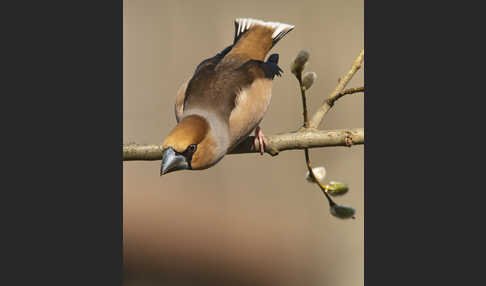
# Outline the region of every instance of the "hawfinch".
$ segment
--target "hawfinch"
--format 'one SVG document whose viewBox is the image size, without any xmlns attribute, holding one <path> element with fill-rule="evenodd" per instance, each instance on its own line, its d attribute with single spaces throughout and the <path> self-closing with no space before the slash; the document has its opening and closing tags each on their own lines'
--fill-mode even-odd
<svg viewBox="0 0 486 286">
<path fill-rule="evenodd" d="M 265 139 L 259 125 L 270 103 L 272 82 L 276 75 L 280 76 L 282 71 L 278 65 L 278 54 L 273 54 L 264 62 L 266 55 L 275 44 L 294 28 L 294 26 L 277 22 L 266 22 L 259 20 L 244 18 L 235 20 L 235 32 L 233 44 L 229 46 L 216 55 L 201 62 L 197 67 L 192 77 L 181 86 L 177 93 L 175 107 L 175 114 L 178 123 L 167 137 L 163 143 L 163 155 L 160 173 L 162 175 L 173 171 L 186 169 L 197 170 L 209 168 L 215 164 L 255 130 L 255 145 L 259 145 L 261 154 L 264 150 Z"/>
</svg>

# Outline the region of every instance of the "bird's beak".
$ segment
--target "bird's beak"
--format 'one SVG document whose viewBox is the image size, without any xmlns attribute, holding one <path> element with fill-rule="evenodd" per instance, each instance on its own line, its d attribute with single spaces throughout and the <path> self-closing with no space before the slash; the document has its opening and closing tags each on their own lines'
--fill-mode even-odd
<svg viewBox="0 0 486 286">
<path fill-rule="evenodd" d="M 183 155 L 177 154 L 176 153 L 173 148 L 169 147 L 163 151 L 162 163 L 160 173 L 161 176 L 167 173 L 175 171 L 189 168 L 189 165 L 186 159 Z"/>
</svg>

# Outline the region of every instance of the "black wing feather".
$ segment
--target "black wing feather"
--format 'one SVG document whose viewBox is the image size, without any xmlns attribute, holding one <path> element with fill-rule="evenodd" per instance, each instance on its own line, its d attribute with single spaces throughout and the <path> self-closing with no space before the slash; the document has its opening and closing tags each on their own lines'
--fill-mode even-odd
<svg viewBox="0 0 486 286">
<path fill-rule="evenodd" d="M 213 57 L 203 60 L 196 68 L 195 72 L 193 73 L 195 74 L 203 67 L 207 66 L 208 65 L 217 65 L 221 59 L 223 59 L 225 55 L 229 53 L 233 47 L 233 45 L 230 45 L 220 52 Z"/>
<path fill-rule="evenodd" d="M 272 54 L 267 60 L 266 62 L 261 61 L 257 60 L 250 60 L 243 64 L 241 68 L 245 68 L 254 67 L 260 68 L 264 73 L 265 77 L 273 80 L 275 76 L 280 76 L 284 72 L 283 71 L 278 65 L 279 54 Z"/>
</svg>

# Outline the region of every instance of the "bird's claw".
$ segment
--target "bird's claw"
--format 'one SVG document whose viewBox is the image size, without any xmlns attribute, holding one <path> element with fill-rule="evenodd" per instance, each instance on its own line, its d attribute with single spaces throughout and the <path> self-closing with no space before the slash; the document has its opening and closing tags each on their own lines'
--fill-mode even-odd
<svg viewBox="0 0 486 286">
<path fill-rule="evenodd" d="M 259 127 L 258 126 L 255 130 L 255 134 L 254 145 L 259 145 L 260 153 L 262 155 L 264 154 L 265 146 L 266 144 L 267 146 L 267 141 L 265 137 L 264 136 L 262 129 Z"/>
</svg>

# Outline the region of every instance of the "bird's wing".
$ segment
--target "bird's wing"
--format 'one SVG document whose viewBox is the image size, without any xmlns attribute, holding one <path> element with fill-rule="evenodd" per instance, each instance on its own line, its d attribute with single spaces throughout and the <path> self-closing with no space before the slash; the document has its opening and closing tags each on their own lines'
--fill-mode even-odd
<svg viewBox="0 0 486 286">
<path fill-rule="evenodd" d="M 243 63 L 237 55 L 225 57 L 221 63 L 216 65 L 209 63 L 200 67 L 188 84 L 185 92 L 183 112 L 196 109 L 208 112 L 225 121 L 229 127 L 230 148 L 241 142 L 261 121 L 270 103 L 272 81 L 275 76 L 280 75 L 281 70 L 278 66 L 278 55 L 274 54 L 265 62 L 258 60 L 249 60 Z"/>
<path fill-rule="evenodd" d="M 182 84 L 178 91 L 176 96 L 175 109 L 175 114 L 177 122 L 178 122 L 181 120 L 184 108 L 185 94 L 189 80 L 188 80 L 183 84 Z"/>
<path fill-rule="evenodd" d="M 184 109 L 184 104 L 186 100 L 186 93 L 187 87 L 189 83 L 192 78 L 190 78 L 180 86 L 176 96 L 175 109 L 175 114 L 177 122 L 181 120 Z M 233 45 L 230 45 L 222 51 L 213 57 L 207 59 L 203 61 L 197 66 L 193 76 L 199 74 L 201 70 L 214 68 L 228 52 L 232 49 Z"/>
<path fill-rule="evenodd" d="M 247 102 L 242 98 L 237 97 L 242 89 L 249 89 L 246 93 L 259 93 L 260 89 L 265 91 L 269 88 L 260 87 L 261 83 L 257 83 L 251 88 L 256 78 L 271 78 L 281 70 L 277 66 L 275 70 L 272 61 L 272 57 L 277 57 L 278 62 L 278 55 L 271 56 L 266 62 L 262 62 L 270 49 L 289 32 L 295 27 L 295 26 L 277 22 L 265 22 L 260 20 L 245 18 L 235 19 L 235 34 L 233 43 L 214 57 L 201 62 L 196 69 L 192 78 L 180 88 L 176 101 L 175 111 L 177 120 L 180 120 L 185 110 L 189 108 L 205 109 L 210 108 L 227 121 L 237 104 Z M 266 96 L 260 95 L 265 103 Z M 259 96 L 254 95 L 250 98 L 258 98 Z M 236 118 L 241 118 L 236 111 Z M 267 86 L 272 84 L 263 84 Z"/>
</svg>

